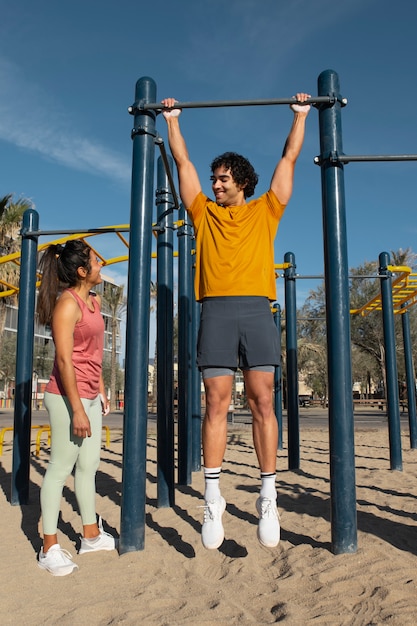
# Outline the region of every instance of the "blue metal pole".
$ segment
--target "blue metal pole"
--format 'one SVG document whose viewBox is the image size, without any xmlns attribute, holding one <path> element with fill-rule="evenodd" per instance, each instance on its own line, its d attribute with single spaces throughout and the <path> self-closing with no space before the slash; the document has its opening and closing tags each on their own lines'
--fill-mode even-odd
<svg viewBox="0 0 417 626">
<path fill-rule="evenodd" d="M 201 381 L 201 374 L 196 364 L 197 354 L 197 345 L 200 317 L 201 304 L 195 300 L 194 293 L 191 298 L 192 316 L 191 362 L 192 380 L 191 384 L 192 390 L 192 471 L 196 472 L 201 470 Z M 194 255 L 191 259 L 195 259 Z"/>
<path fill-rule="evenodd" d="M 395 344 L 396 346 L 392 294 L 392 275 L 388 268 L 390 262 L 390 258 L 388 252 L 382 252 L 379 256 L 379 275 L 386 277 L 381 280 L 381 296 L 384 340 L 385 354 L 386 382 L 386 396 L 389 434 L 390 456 L 390 468 L 393 470 L 402 470 L 401 429 L 400 422 L 398 377 Z"/>
<path fill-rule="evenodd" d="M 38 231 L 39 214 L 34 210 L 29 208 L 23 215 L 22 228 L 21 263 L 19 285 L 19 301 L 17 335 L 15 389 L 14 423 L 12 469 L 11 505 L 27 504 L 29 499 L 30 449 L 30 442 L 32 407 L 33 354 L 34 342 L 34 326 L 38 237 L 30 235 L 31 231 Z"/>
<path fill-rule="evenodd" d="M 417 429 L 416 406 L 416 396 L 415 373 L 412 352 L 409 313 L 407 309 L 401 314 L 404 349 L 405 365 L 407 392 L 408 416 L 410 436 L 410 445 L 411 449 L 417 448 Z"/>
<path fill-rule="evenodd" d="M 155 113 L 140 111 L 135 106 L 134 128 L 132 132 L 133 145 L 130 226 L 130 249 L 128 271 L 127 317 L 125 375 L 125 397 L 121 511 L 121 527 L 119 547 L 120 554 L 143 549 L 145 530 L 147 418 L 150 288 L 152 241 L 152 212 L 153 202 Z M 156 101 L 156 85 L 150 77 L 143 77 L 137 81 L 135 95 L 137 103 Z"/>
<path fill-rule="evenodd" d="M 297 344 L 297 321 L 296 300 L 295 255 L 291 252 L 287 252 L 284 256 L 284 262 L 291 265 L 284 270 L 285 288 L 286 349 L 287 375 L 287 417 L 288 439 L 288 465 L 289 469 L 300 469 L 299 432 L 299 409 L 298 386 L 298 367 Z"/>
<path fill-rule="evenodd" d="M 274 397 L 275 413 L 278 425 L 278 450 L 283 450 L 282 419 L 282 367 L 281 363 L 275 368 L 274 383 Z M 281 308 L 279 304 L 275 302 L 274 307 L 274 319 L 279 337 L 279 344 L 281 347 Z"/>
<path fill-rule="evenodd" d="M 157 389 L 157 497 L 158 507 L 174 506 L 175 502 L 174 455 L 173 370 L 174 366 L 173 349 L 173 223 L 172 196 L 169 192 L 168 176 L 162 158 L 159 156 L 157 164 L 157 203 L 158 225 L 160 229 L 157 234 Z M 171 156 L 166 156 L 168 166 L 172 170 L 173 161 Z"/>
<path fill-rule="evenodd" d="M 351 361 L 350 317 L 346 225 L 343 164 L 330 157 L 343 153 L 341 122 L 341 110 L 338 75 L 333 70 L 326 70 L 318 76 L 319 97 L 332 94 L 337 100 L 331 105 L 324 104 L 319 107 L 320 150 L 324 243 L 326 301 L 329 407 L 330 467 L 332 546 L 334 554 L 355 552 L 357 548 L 357 531 L 355 479 L 354 430 Z"/>
<path fill-rule="evenodd" d="M 190 235 L 191 229 L 184 207 L 180 205 L 179 218 L 185 222 L 178 232 L 179 263 L 178 314 L 178 484 L 183 485 L 191 484 L 192 466 L 192 443 L 191 396 L 190 390 L 191 378 L 191 320 L 192 275 L 191 268 L 191 239 Z"/>
</svg>

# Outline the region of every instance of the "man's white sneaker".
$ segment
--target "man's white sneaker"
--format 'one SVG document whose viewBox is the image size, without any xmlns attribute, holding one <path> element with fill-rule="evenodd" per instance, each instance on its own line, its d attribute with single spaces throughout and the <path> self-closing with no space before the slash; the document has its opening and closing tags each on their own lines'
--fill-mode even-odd
<svg viewBox="0 0 417 626">
<path fill-rule="evenodd" d="M 204 509 L 204 516 L 201 537 L 203 545 L 206 549 L 217 549 L 222 543 L 224 539 L 224 529 L 222 523 L 222 516 L 226 507 L 225 499 L 222 496 L 218 499 L 205 502 Z"/>
<path fill-rule="evenodd" d="M 54 576 L 64 576 L 70 574 L 79 568 L 72 560 L 71 554 L 65 549 L 61 548 L 59 544 L 55 544 L 50 547 L 46 553 L 43 552 L 43 548 L 42 547 L 38 557 L 38 566 L 43 569 L 49 572 Z"/>
<path fill-rule="evenodd" d="M 82 538 L 79 553 L 80 554 L 91 552 L 104 550 L 108 551 L 116 549 L 115 541 L 114 537 L 110 534 L 103 530 L 102 517 L 99 517 L 98 527 L 99 529 L 99 535 L 92 539 Z"/>
<path fill-rule="evenodd" d="M 259 497 L 256 502 L 256 507 L 259 517 L 258 531 L 257 532 L 259 542 L 264 546 L 271 548 L 278 545 L 280 538 L 280 532 L 279 515 L 275 499 L 264 497 Z"/>
</svg>

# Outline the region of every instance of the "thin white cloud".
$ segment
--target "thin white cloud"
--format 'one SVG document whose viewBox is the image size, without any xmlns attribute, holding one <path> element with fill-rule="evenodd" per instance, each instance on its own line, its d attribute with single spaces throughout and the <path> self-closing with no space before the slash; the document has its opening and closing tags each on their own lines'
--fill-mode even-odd
<svg viewBox="0 0 417 626">
<path fill-rule="evenodd" d="M 38 153 L 44 157 L 76 170 L 85 171 L 125 183 L 130 180 L 129 162 L 124 157 L 110 150 L 105 146 L 91 139 L 84 137 L 71 127 L 60 104 L 51 101 L 51 97 L 41 91 L 37 86 L 26 79 L 17 66 L 4 59 L 0 59 L 0 80 L 3 96 L 0 102 L 0 138 L 22 149 Z"/>
</svg>

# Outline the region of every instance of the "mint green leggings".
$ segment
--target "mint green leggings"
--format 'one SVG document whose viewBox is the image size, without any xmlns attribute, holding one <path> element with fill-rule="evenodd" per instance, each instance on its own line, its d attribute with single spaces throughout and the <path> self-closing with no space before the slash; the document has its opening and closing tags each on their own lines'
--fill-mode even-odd
<svg viewBox="0 0 417 626">
<path fill-rule="evenodd" d="M 64 484 L 75 466 L 74 489 L 83 525 L 95 524 L 96 518 L 95 501 L 96 497 L 95 478 L 100 460 L 102 421 L 101 401 L 98 395 L 95 400 L 81 399 L 87 415 L 90 421 L 92 433 L 91 437 L 82 438 L 75 436 L 72 431 L 72 412 L 67 398 L 59 395 L 45 392 L 44 402 L 49 414 L 51 430 L 51 447 L 50 458 L 40 492 L 43 533 L 50 535 L 56 534 L 61 501 Z"/>
</svg>

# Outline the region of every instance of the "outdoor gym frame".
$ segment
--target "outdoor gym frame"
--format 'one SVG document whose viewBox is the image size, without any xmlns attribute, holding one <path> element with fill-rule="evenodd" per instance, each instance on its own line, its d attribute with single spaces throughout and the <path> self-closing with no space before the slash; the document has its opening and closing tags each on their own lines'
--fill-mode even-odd
<svg viewBox="0 0 417 626">
<path fill-rule="evenodd" d="M 347 102 L 340 94 L 338 75 L 332 70 L 326 70 L 318 76 L 318 97 L 309 100 L 319 111 L 320 156 L 315 159 L 321 170 L 324 248 L 324 267 L 326 303 L 329 409 L 331 522 L 331 543 L 334 554 L 355 552 L 357 548 L 354 431 L 350 345 L 350 317 L 343 163 L 353 160 L 417 160 L 417 155 L 401 155 L 397 157 L 348 157 L 342 153 L 341 109 Z M 123 453 L 121 519 L 119 551 L 123 553 L 143 549 L 145 530 L 147 424 L 147 394 L 151 258 L 154 163 L 155 144 L 160 144 L 165 171 L 158 174 L 158 186 L 171 188 L 174 207 L 177 203 L 169 161 L 155 127 L 156 117 L 162 106 L 156 103 L 156 85 L 152 78 L 142 77 L 136 83 L 135 102 L 128 110 L 134 116 L 130 226 L 130 246 L 128 276 Z M 13 467 L 12 504 L 18 504 L 20 495 L 18 483 L 22 483 L 22 456 L 28 444 L 22 424 L 30 410 L 27 404 L 31 378 L 31 355 L 33 351 L 33 328 L 20 326 L 20 315 L 18 325 L 18 361 L 16 369 L 16 398 Z M 20 281 L 20 296 L 34 308 L 34 293 L 29 293 L 30 277 L 36 273 L 36 238 L 29 235 L 38 228 L 36 211 L 28 212 L 25 227 L 29 236 L 22 236 L 22 265 Z M 292 104 L 293 98 L 276 100 L 258 100 L 188 103 L 177 103 L 179 108 Z M 160 401 L 167 410 L 166 428 L 172 428 L 172 421 L 166 401 L 172 396 L 169 388 L 166 397 Z M 167 207 L 173 201 L 162 196 L 161 220 L 168 219 Z M 166 499 L 172 503 L 173 496 L 169 486 L 172 478 L 168 476 Z M 169 238 L 160 244 L 170 251 L 171 244 Z M 182 279 L 189 289 L 190 277 L 187 272 Z M 191 318 L 188 309 L 182 323 L 187 324 Z M 187 384 L 198 385 L 198 380 L 189 380 Z M 168 307 L 172 295 L 166 294 Z M 171 463 L 165 471 L 171 473 Z M 194 358 L 188 346 L 189 357 Z M 293 429 L 289 423 L 289 436 Z"/>
</svg>

